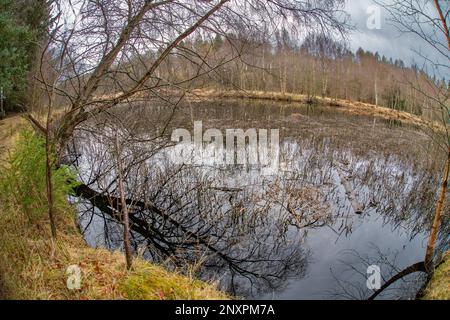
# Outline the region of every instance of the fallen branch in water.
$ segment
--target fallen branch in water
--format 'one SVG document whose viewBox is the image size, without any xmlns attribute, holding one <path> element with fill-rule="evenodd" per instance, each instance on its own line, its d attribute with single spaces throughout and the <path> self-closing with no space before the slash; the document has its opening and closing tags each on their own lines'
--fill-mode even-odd
<svg viewBox="0 0 450 320">
<path fill-rule="evenodd" d="M 373 300 L 383 291 L 393 283 L 409 274 L 416 272 L 425 272 L 426 274 L 426 270 L 424 261 L 423 261 L 416 263 L 406 268 L 392 277 L 382 286 L 371 295 L 368 299 L 369 300 Z"/>
<path fill-rule="evenodd" d="M 171 224 L 182 231 L 185 236 L 194 240 L 196 244 L 201 244 L 226 262 L 230 268 L 242 273 L 259 277 L 259 274 L 239 266 L 237 259 L 223 252 L 211 244 L 208 238 L 189 230 L 179 222 L 162 209 L 147 201 L 134 201 L 125 197 L 125 202 L 129 207 L 130 229 L 149 239 L 157 237 L 159 240 L 164 242 L 164 236 L 154 227 L 144 219 L 140 218 L 132 209 L 133 207 L 143 210 L 148 210 L 158 215 Z M 73 188 L 75 195 L 87 199 L 96 207 L 109 215 L 114 219 L 118 221 L 122 221 L 121 199 L 117 197 L 106 195 L 94 190 L 85 184 L 80 184 Z M 171 246 L 173 243 L 166 242 Z M 164 251 L 163 248 L 158 248 Z M 169 254 L 168 250 L 166 253 Z"/>
</svg>

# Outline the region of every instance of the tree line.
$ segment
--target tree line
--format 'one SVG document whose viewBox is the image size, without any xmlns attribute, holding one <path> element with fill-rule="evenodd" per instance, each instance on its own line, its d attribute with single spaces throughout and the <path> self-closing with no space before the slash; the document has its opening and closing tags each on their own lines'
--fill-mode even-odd
<svg viewBox="0 0 450 320">
<path fill-rule="evenodd" d="M 29 100 L 29 89 L 33 82 L 33 67 L 37 65 L 39 43 L 45 36 L 49 16 L 47 1 L 41 0 L 22 0 L 18 1 L 10 0 L 0 0 L 0 87 L 3 88 L 3 93 L 5 97 L 4 108 L 8 111 L 25 111 Z"/>
<path fill-rule="evenodd" d="M 236 89 L 305 94 L 312 98 L 317 96 L 358 101 L 421 115 L 428 119 L 439 120 L 439 108 L 431 97 L 418 93 L 417 86 L 432 96 L 436 87 L 448 91 L 448 84 L 445 79 L 430 75 L 416 64 L 408 66 L 400 59 L 393 59 L 359 48 L 356 52 L 352 52 L 345 43 L 322 34 L 310 34 L 301 42 L 291 36 L 284 28 L 271 39 L 255 40 L 251 36 L 229 35 L 225 38 L 219 35 L 210 37 L 199 34 L 195 40 L 183 43 L 185 50 L 194 50 L 202 53 L 195 61 L 187 60 L 181 55 L 172 57 L 159 71 L 161 77 L 172 83 L 178 83 L 182 78 L 195 77 L 198 65 L 217 64 L 229 57 L 231 52 L 236 52 L 236 58 L 229 63 L 219 66 L 214 72 L 197 78 L 194 85 L 190 82 L 189 87 L 220 89 L 218 90 Z"/>
</svg>

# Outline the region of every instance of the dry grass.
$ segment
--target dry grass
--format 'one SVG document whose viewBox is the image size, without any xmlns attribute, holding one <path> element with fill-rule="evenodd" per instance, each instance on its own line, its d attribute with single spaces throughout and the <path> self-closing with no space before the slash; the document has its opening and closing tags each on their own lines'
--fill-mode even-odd
<svg viewBox="0 0 450 320">
<path fill-rule="evenodd" d="M 138 258 L 134 259 L 132 271 L 126 270 L 125 260 L 122 253 L 88 247 L 77 230 L 73 214 L 58 213 L 58 240 L 52 240 L 50 236 L 49 224 L 47 220 L 43 219 L 37 224 L 30 225 L 20 212 L 10 212 L 0 214 L 0 224 L 2 231 L 0 238 L 0 272 L 2 276 L 3 298 L 12 299 L 167 299 L 224 299 L 228 298 L 227 294 L 218 291 L 213 284 L 207 283 L 169 271 L 160 266 L 155 265 Z M 68 290 L 66 283 L 67 279 L 66 270 L 69 265 L 78 265 L 82 273 L 81 290 Z"/>
<path fill-rule="evenodd" d="M 425 120 L 421 117 L 408 112 L 375 105 L 367 103 L 343 99 L 338 99 L 316 96 L 312 98 L 314 103 L 325 106 L 334 107 L 339 111 L 346 112 L 350 114 L 373 116 L 383 119 L 390 120 L 395 120 L 405 124 L 415 125 L 423 128 L 427 128 L 439 132 L 446 131 L 442 124 L 438 122 Z M 222 98 L 260 100 L 265 100 L 289 102 L 310 103 L 308 95 L 267 91 L 231 90 L 201 89 L 193 89 L 186 93 L 186 98 L 193 101 Z M 137 100 L 148 100 L 154 98 L 146 92 L 142 91 L 131 98 Z M 97 96 L 93 99 L 100 101 L 107 101 L 118 96 L 121 93 L 116 94 Z M 161 89 L 160 92 L 168 95 L 180 92 L 169 89 Z M 67 106 L 54 113 L 57 114 L 61 112 Z"/>
<path fill-rule="evenodd" d="M 0 121 L 0 161 L 4 160 L 7 155 L 7 150 L 10 148 L 14 141 L 18 136 L 20 129 L 26 127 L 27 125 L 26 121 L 20 115 L 15 115 Z"/>
<path fill-rule="evenodd" d="M 396 110 L 384 107 L 376 106 L 371 104 L 347 100 L 342 99 L 338 99 L 315 97 L 314 100 L 317 104 L 336 108 L 340 111 L 346 112 L 350 114 L 374 116 L 388 120 L 396 120 L 402 123 L 415 125 L 432 129 L 438 131 L 444 130 L 441 124 L 425 120 L 419 116 L 403 111 Z M 250 91 L 237 91 L 233 90 L 227 91 L 208 90 L 202 89 L 197 89 L 192 91 L 189 97 L 191 99 L 228 98 L 266 100 L 291 102 L 308 103 L 308 98 L 306 95 L 276 92 Z"/>
<path fill-rule="evenodd" d="M 220 299 L 227 299 L 231 298 L 224 293 L 218 292 L 212 285 L 196 279 L 175 273 L 169 272 L 164 269 L 141 260 L 136 260 L 134 269 L 125 280 L 121 283 L 120 287 L 122 291 L 128 299 L 148 300 L 163 299 L 182 299 L 197 300 Z"/>
<path fill-rule="evenodd" d="M 76 226 L 73 208 L 68 205 L 65 211 L 58 213 L 58 229 L 59 235 L 57 240 L 51 240 L 48 221 L 44 218 L 38 223 L 31 224 L 19 210 L 12 208 L 5 210 L 0 202 L 0 298 L 17 299 L 228 299 L 227 295 L 216 290 L 215 286 L 166 270 L 162 267 L 151 264 L 140 258 L 135 258 L 132 271 L 126 271 L 123 253 L 87 247 Z M 328 105 L 353 114 L 372 115 L 386 119 L 395 119 L 405 123 L 441 129 L 438 124 L 428 122 L 409 113 L 352 101 L 316 98 L 318 103 Z M 307 96 L 269 92 L 247 92 L 231 91 L 223 92 L 211 90 L 194 90 L 191 99 L 198 97 L 204 99 L 221 97 L 226 98 L 260 99 L 306 103 Z M 450 299 L 450 259 L 447 253 L 446 260 L 436 271 L 426 291 L 424 299 Z M 19 115 L 0 120 L 0 161 L 5 159 L 8 150 L 14 143 L 20 129 L 27 126 L 27 122 Z M 80 290 L 68 290 L 66 284 L 66 267 L 74 264 L 80 266 L 82 273 L 82 286 Z"/>
<path fill-rule="evenodd" d="M 450 252 L 448 252 L 444 255 L 443 262 L 435 271 L 432 278 L 425 291 L 425 295 L 424 295 L 423 299 L 430 300 L 450 300 Z"/>
<path fill-rule="evenodd" d="M 123 254 L 117 251 L 113 252 L 103 249 L 88 248 L 75 229 L 75 224 L 67 220 L 65 231 L 61 227 L 61 220 L 58 228 L 59 234 L 58 240 L 54 241 L 50 238 L 49 232 L 43 229 L 34 230 L 25 224 L 17 225 L 7 219 L 1 219 L 0 224 L 4 230 L 1 237 L 0 253 L 1 257 L 0 272 L 2 274 L 4 298 L 11 299 L 76 299 L 80 300 L 95 299 L 227 299 L 227 295 L 216 290 L 215 285 L 206 283 L 166 270 L 162 267 L 151 264 L 139 258 L 134 259 L 132 271 L 126 270 Z M 68 266 L 74 264 L 79 266 L 82 272 L 81 290 L 69 290 L 66 285 L 67 277 L 65 273 Z"/>
<path fill-rule="evenodd" d="M 174 272 L 169 272 L 161 266 L 154 265 L 138 257 L 134 259 L 132 271 L 126 270 L 125 259 L 122 253 L 88 247 L 77 228 L 74 209 L 70 204 L 56 212 L 58 236 L 56 240 L 51 239 L 49 220 L 44 216 L 32 221 L 17 206 L 0 202 L 0 298 L 7 299 L 168 299 L 225 299 L 229 298 L 226 294 L 217 290 L 215 284 L 203 282 Z M 1 155 L 4 159 L 8 149 L 13 145 L 19 129 L 27 126 L 27 122 L 18 115 L 0 121 L 0 135 L 2 144 Z M 68 276 L 65 271 L 69 265 L 78 265 L 82 273 L 80 290 L 69 290 L 66 283 Z"/>
</svg>

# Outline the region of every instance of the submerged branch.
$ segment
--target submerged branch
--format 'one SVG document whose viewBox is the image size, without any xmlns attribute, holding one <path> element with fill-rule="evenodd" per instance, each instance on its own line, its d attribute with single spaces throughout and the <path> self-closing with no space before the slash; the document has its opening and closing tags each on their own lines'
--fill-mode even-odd
<svg viewBox="0 0 450 320">
<path fill-rule="evenodd" d="M 406 268 L 392 277 L 379 289 L 374 292 L 368 299 L 368 300 L 372 300 L 374 299 L 383 291 L 393 283 L 409 274 L 416 272 L 426 272 L 425 264 L 423 261 L 416 263 Z"/>
</svg>

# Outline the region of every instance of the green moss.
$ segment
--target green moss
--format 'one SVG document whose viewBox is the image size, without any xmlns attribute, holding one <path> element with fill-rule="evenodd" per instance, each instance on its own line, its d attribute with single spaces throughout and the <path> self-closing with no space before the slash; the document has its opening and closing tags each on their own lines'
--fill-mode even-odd
<svg viewBox="0 0 450 320">
<path fill-rule="evenodd" d="M 119 286 L 120 290 L 122 290 L 126 298 L 136 300 L 158 300 L 165 299 L 169 300 L 182 299 L 228 299 L 227 295 L 217 291 L 209 284 L 168 271 L 158 266 L 153 265 L 141 260 L 134 262 L 134 268 Z"/>
<path fill-rule="evenodd" d="M 444 261 L 435 271 L 432 278 L 425 291 L 425 295 L 424 295 L 423 299 L 430 300 L 450 300 L 450 252 L 447 252 L 444 257 Z"/>
</svg>

